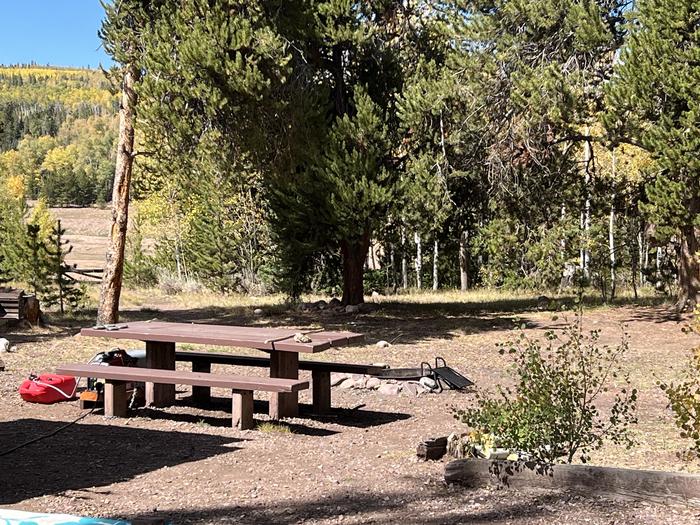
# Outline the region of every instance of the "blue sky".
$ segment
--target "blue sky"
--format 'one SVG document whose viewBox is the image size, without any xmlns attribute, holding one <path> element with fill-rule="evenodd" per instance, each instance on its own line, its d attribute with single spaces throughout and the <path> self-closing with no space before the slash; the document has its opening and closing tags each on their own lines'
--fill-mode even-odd
<svg viewBox="0 0 700 525">
<path fill-rule="evenodd" d="M 0 65 L 35 62 L 41 65 L 47 64 L 61 66 L 88 67 L 96 68 L 98 64 L 109 65 L 110 61 L 100 46 L 101 42 L 97 35 L 104 12 L 99 0 L 0 0 Z"/>
</svg>

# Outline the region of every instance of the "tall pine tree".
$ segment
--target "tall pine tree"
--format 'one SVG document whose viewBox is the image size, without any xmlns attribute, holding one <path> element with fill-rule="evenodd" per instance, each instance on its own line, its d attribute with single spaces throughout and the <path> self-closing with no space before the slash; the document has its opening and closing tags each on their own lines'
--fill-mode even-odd
<svg viewBox="0 0 700 525">
<path fill-rule="evenodd" d="M 677 303 L 680 308 L 696 305 L 700 297 L 700 262 L 697 257 L 700 246 L 700 124 L 700 4 L 693 0 L 642 0 L 632 17 L 631 36 L 619 62 L 614 80 L 609 91 L 609 112 L 607 123 L 619 140 L 636 142 L 648 151 L 655 162 L 654 176 L 646 185 L 647 204 L 643 208 L 651 222 L 657 226 L 657 235 L 663 239 L 678 234 L 681 242 L 678 270 L 680 289 Z"/>
</svg>

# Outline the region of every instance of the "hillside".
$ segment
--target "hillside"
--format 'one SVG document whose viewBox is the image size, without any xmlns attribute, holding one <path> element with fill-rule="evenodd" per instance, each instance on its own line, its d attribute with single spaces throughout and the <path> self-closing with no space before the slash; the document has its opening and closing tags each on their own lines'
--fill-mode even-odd
<svg viewBox="0 0 700 525">
<path fill-rule="evenodd" d="M 109 91 L 109 85 L 102 72 L 95 70 L 29 66 L 0 66 L 0 182 L 10 194 L 34 199 L 44 197 L 50 205 L 88 205 L 109 200 L 114 167 L 114 151 L 117 133 L 116 115 L 118 107 L 117 98 Z"/>
</svg>

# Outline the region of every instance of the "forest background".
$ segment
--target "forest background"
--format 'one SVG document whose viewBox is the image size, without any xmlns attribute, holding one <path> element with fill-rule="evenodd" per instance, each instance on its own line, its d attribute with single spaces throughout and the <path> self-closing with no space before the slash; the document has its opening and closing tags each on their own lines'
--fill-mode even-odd
<svg viewBox="0 0 700 525">
<path fill-rule="evenodd" d="M 375 2 L 318 1 L 252 2 L 195 0 L 140 2 L 131 0 L 108 7 L 101 35 L 117 66 L 108 72 L 28 66 L 0 67 L 0 279 L 26 283 L 41 295 L 50 277 L 36 260 L 50 261 L 56 235 L 48 206 L 103 206 L 111 197 L 116 158 L 118 95 L 127 66 L 138 70 L 135 162 L 125 280 L 141 287 L 167 282 L 198 283 L 221 292 L 265 293 L 281 290 L 294 298 L 307 291 L 342 294 L 345 304 L 357 304 L 368 291 L 394 292 L 403 288 L 462 288 L 483 286 L 546 291 L 587 285 L 611 301 L 622 287 L 635 293 L 646 285 L 677 297 L 680 307 L 695 304 L 699 289 L 697 220 L 700 203 L 698 186 L 699 8 L 691 2 L 665 0 L 627 1 Z"/>
</svg>

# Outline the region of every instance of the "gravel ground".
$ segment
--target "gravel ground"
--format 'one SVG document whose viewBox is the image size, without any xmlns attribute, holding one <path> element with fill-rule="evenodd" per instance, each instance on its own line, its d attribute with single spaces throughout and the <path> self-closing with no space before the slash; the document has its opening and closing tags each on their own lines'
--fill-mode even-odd
<svg viewBox="0 0 700 525">
<path fill-rule="evenodd" d="M 476 490 L 446 485 L 442 480 L 444 462 L 419 462 L 415 457 L 415 445 L 423 439 L 462 430 L 451 416 L 451 407 L 468 405 L 474 397 L 468 393 L 381 396 L 375 391 L 333 388 L 334 415 L 324 418 L 299 417 L 261 431 L 240 431 L 228 428 L 230 407 L 225 398 L 204 410 L 188 404 L 189 390 L 180 388 L 178 405 L 164 410 L 141 409 L 129 420 L 107 419 L 95 412 L 56 435 L 0 458 L 0 505 L 18 509 L 111 517 L 168 516 L 177 523 L 493 523 L 681 524 L 700 523 L 700 510 L 635 502 L 617 502 L 549 491 Z M 352 329 L 367 334 L 367 345 L 320 353 L 319 359 L 388 363 L 393 366 L 414 366 L 437 355 L 485 388 L 505 379 L 507 364 L 496 352 L 494 343 L 505 339 L 516 318 L 532 336 L 562 325 L 549 314 L 520 308 L 497 311 L 443 304 L 423 305 L 392 304 L 374 313 L 350 316 L 327 313 L 284 313 L 258 319 L 248 309 L 173 309 L 156 313 L 163 320 L 209 320 L 299 327 L 319 323 L 329 329 Z M 609 446 L 593 455 L 593 464 L 698 472 L 697 460 L 688 463 L 678 455 L 688 446 L 678 435 L 653 377 L 671 377 L 698 339 L 681 333 L 687 318 L 676 318 L 659 307 L 624 307 L 594 310 L 586 315 L 587 326 L 603 329 L 603 342 L 618 341 L 621 323 L 626 323 L 632 339 L 628 362 L 635 385 L 640 389 L 639 446 L 631 451 Z M 75 337 L 80 322 L 45 329 L 11 332 L 7 336 L 19 349 L 3 356 L 7 370 L 0 374 L 0 451 L 57 428 L 83 414 L 74 402 L 47 406 L 22 403 L 15 390 L 29 371 L 49 371 L 60 362 L 88 360 L 95 352 L 110 348 L 110 341 Z M 153 317 L 153 310 L 135 311 L 126 312 L 125 321 Z M 266 420 L 265 396 L 259 396 L 256 407 L 256 420 Z M 373 344 L 379 339 L 396 340 L 390 348 L 380 349 Z M 308 410 L 309 392 L 300 395 Z M 264 373 L 241 368 L 242 373 Z"/>
</svg>

